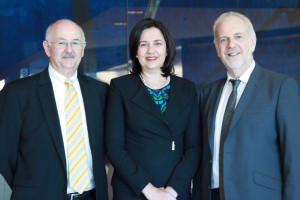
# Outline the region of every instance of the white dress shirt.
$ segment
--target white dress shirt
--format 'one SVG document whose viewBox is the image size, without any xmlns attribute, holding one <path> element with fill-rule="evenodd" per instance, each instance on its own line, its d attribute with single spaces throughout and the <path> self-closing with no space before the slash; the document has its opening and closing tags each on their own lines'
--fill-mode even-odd
<svg viewBox="0 0 300 200">
<path fill-rule="evenodd" d="M 67 150 L 66 127 L 65 119 L 64 102 L 64 95 L 67 88 L 67 87 L 64 83 L 67 78 L 60 74 L 49 64 L 48 71 L 49 69 L 49 73 L 53 88 L 56 104 L 59 117 L 60 124 L 64 146 L 65 152 L 65 159 L 66 157 L 67 159 Z M 82 120 L 84 136 L 85 146 L 87 154 L 88 167 L 89 169 L 90 183 L 88 187 L 87 186 L 86 191 L 93 189 L 95 186 L 93 174 L 92 156 L 90 146 L 88 133 L 86 119 L 84 104 L 80 87 L 79 82 L 77 78 L 77 72 L 76 72 L 73 77 L 69 78 L 73 83 L 73 87 L 74 87 L 77 93 L 79 99 L 81 116 Z M 69 185 L 69 180 L 68 182 L 67 191 L 68 195 L 69 193 L 73 193 L 75 192 Z M 68 160 L 66 159 L 66 167 L 67 167 L 66 171 L 68 172 L 68 164 Z"/>
<path fill-rule="evenodd" d="M 214 143 L 213 158 L 211 187 L 214 188 L 219 188 L 219 150 L 221 134 L 222 123 L 225 110 L 227 102 L 232 90 L 232 85 L 230 81 L 229 80 L 235 78 L 230 77 L 230 76 L 227 72 L 227 79 L 225 83 L 219 103 L 216 115 L 215 122 Z M 241 80 L 241 81 L 237 89 L 237 94 L 236 107 L 240 99 L 248 81 L 253 70 L 255 66 L 254 60 L 250 67 L 242 76 L 237 79 Z"/>
</svg>

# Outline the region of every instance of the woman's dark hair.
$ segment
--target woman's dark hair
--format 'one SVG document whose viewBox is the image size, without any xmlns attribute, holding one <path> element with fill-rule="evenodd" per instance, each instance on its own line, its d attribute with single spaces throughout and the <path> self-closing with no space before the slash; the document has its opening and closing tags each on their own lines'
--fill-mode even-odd
<svg viewBox="0 0 300 200">
<path fill-rule="evenodd" d="M 174 66 L 173 62 L 175 58 L 176 54 L 176 49 L 175 42 L 173 38 L 166 27 L 161 21 L 154 19 L 149 18 L 145 18 L 136 24 L 132 30 L 130 35 L 129 42 L 130 53 L 130 57 L 132 61 L 132 68 L 131 73 L 133 74 L 137 74 L 141 73 L 142 69 L 142 68 L 136 56 L 139 45 L 141 35 L 144 30 L 149 28 L 154 27 L 160 30 L 166 42 L 167 51 L 167 55 L 163 65 L 161 68 L 162 74 L 165 77 L 169 76 L 169 75 L 174 73 Z"/>
</svg>

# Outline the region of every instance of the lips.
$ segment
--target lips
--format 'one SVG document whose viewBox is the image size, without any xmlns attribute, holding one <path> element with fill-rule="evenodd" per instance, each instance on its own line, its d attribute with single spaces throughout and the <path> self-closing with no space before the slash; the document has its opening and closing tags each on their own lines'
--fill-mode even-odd
<svg viewBox="0 0 300 200">
<path fill-rule="evenodd" d="M 153 61 L 157 59 L 157 57 L 151 56 L 150 57 L 146 57 L 146 60 L 149 61 Z"/>
<path fill-rule="evenodd" d="M 239 55 L 241 53 L 237 52 L 229 52 L 225 54 L 230 57 Z"/>
</svg>

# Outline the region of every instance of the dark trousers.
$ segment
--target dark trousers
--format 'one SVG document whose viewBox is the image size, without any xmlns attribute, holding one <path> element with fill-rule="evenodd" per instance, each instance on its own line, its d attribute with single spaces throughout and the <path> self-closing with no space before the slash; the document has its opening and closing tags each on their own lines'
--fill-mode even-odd
<svg viewBox="0 0 300 200">
<path fill-rule="evenodd" d="M 211 194 L 211 200 L 220 200 L 220 194 L 219 189 L 212 189 Z"/>
</svg>

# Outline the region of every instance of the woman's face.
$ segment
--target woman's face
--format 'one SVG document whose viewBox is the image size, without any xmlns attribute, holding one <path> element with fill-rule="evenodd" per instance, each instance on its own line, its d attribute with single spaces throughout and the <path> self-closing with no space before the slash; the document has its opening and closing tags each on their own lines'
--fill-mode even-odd
<svg viewBox="0 0 300 200">
<path fill-rule="evenodd" d="M 151 28 L 145 29 L 142 33 L 140 38 L 139 45 L 137 51 L 137 55 L 136 55 L 139 62 L 142 67 L 142 71 L 147 70 L 159 70 L 161 73 L 161 67 L 163 66 L 165 59 L 167 55 L 167 47 L 166 42 L 161 32 L 158 28 L 152 27 Z"/>
</svg>

